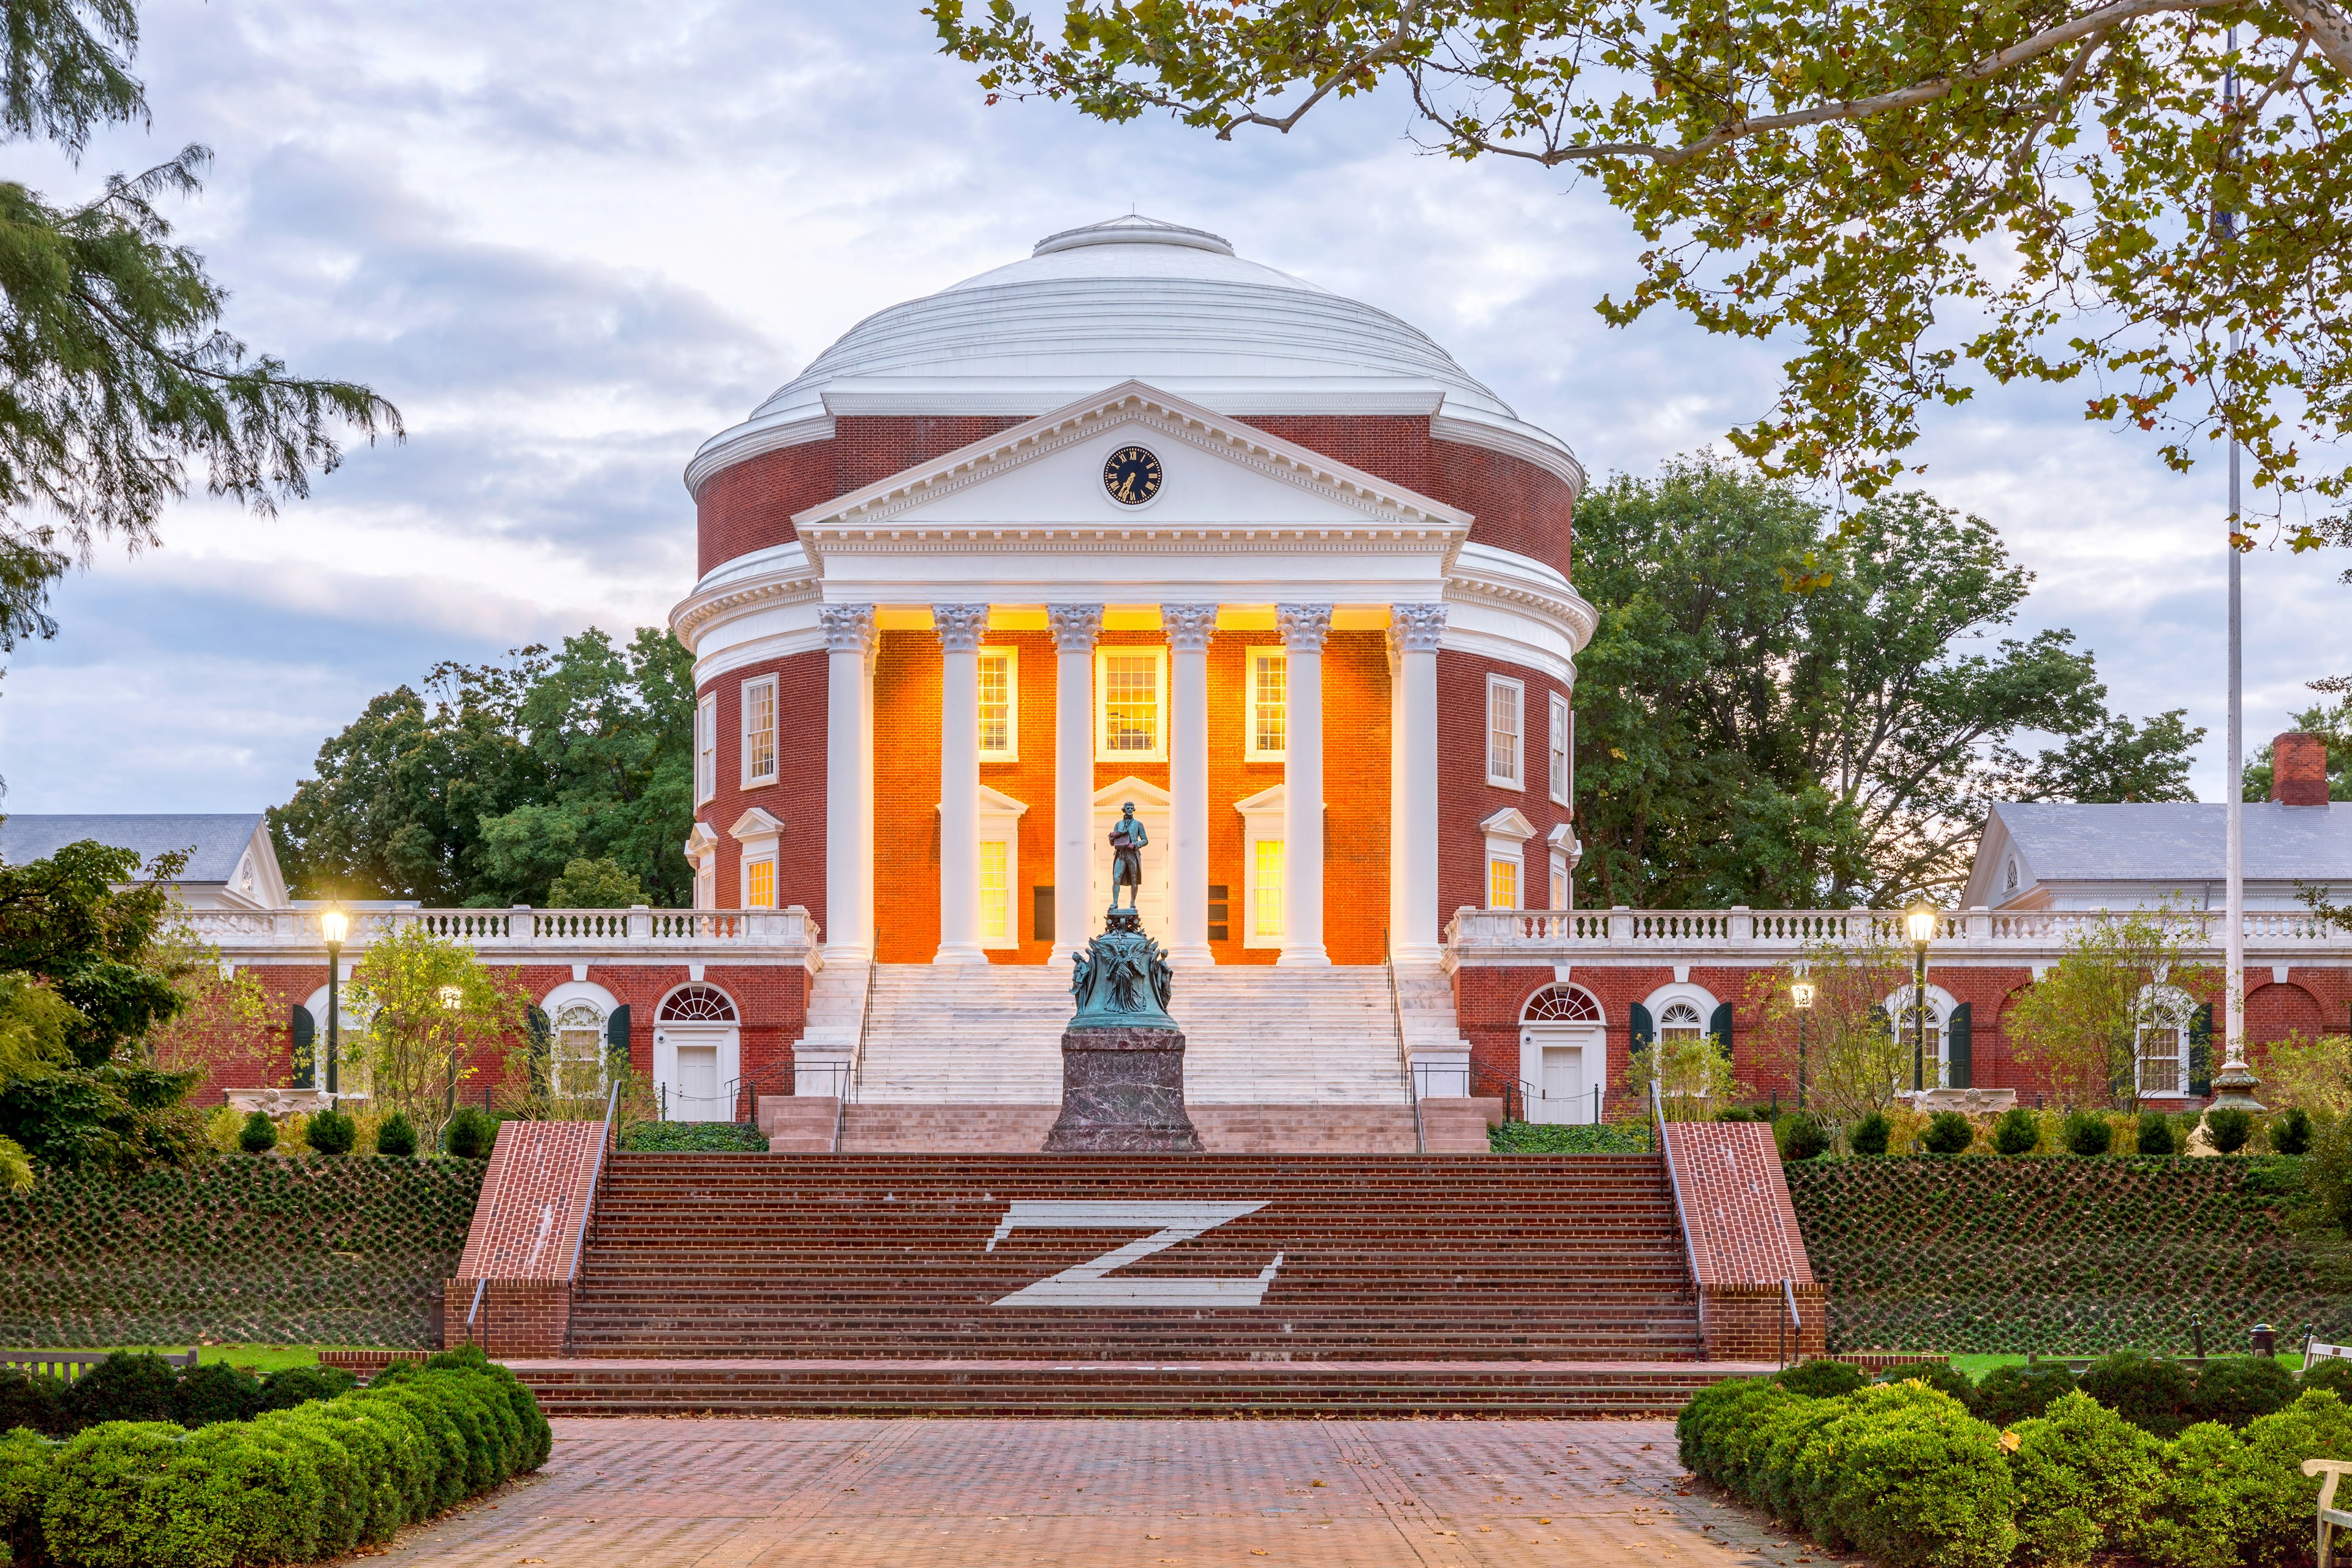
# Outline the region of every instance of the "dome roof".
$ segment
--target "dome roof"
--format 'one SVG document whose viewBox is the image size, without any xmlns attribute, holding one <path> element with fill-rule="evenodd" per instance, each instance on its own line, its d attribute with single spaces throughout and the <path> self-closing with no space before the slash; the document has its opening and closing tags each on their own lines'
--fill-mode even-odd
<svg viewBox="0 0 2352 1568">
<path fill-rule="evenodd" d="M 1135 378 L 1229 416 L 1439 414 L 1455 435 L 1525 456 L 1580 484 L 1582 470 L 1559 439 L 1526 423 L 1425 334 L 1391 314 L 1236 255 L 1228 240 L 1202 230 L 1131 215 L 1056 234 L 1038 242 L 1030 257 L 882 310 L 858 323 L 739 425 L 707 441 L 687 470 L 689 489 L 720 468 L 763 450 L 820 437 L 830 415 L 1041 415 L 1124 380 Z"/>
</svg>

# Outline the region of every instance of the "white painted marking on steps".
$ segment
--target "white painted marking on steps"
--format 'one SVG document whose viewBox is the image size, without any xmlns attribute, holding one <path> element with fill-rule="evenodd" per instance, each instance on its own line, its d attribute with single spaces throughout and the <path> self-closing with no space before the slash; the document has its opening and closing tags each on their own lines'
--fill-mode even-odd
<svg viewBox="0 0 2352 1568">
<path fill-rule="evenodd" d="M 1155 1232 L 999 1299 L 993 1305 L 1123 1306 L 1154 1308 L 1259 1306 L 1285 1258 L 1281 1252 L 1253 1279 L 1107 1277 L 1115 1270 L 1263 1208 L 1266 1203 L 1034 1200 L 1012 1202 L 984 1249 L 991 1252 L 1013 1231 L 1024 1229 L 1150 1229 Z"/>
</svg>

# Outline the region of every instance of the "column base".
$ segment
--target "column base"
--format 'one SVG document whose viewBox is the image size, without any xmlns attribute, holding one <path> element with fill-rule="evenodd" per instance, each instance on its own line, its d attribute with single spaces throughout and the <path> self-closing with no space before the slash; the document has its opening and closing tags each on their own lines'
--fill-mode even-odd
<svg viewBox="0 0 2352 1568">
<path fill-rule="evenodd" d="M 1435 967 L 1442 963 L 1445 954 L 1443 946 L 1432 945 L 1424 947 L 1413 947 L 1401 946 L 1394 949 L 1391 955 L 1393 963 L 1400 967 Z"/>
<path fill-rule="evenodd" d="M 841 942 L 825 943 L 821 951 L 823 962 L 827 965 L 841 964 L 854 965 L 870 963 L 874 956 L 869 944 Z"/>
<path fill-rule="evenodd" d="M 969 965 L 984 964 L 989 962 L 985 950 L 975 944 L 944 944 L 940 947 L 931 962 L 940 965 Z"/>
<path fill-rule="evenodd" d="M 1172 946 L 1167 952 L 1167 961 L 1172 968 L 1199 968 L 1214 966 L 1215 961 L 1212 948 L 1203 943 L 1196 946 Z"/>
<path fill-rule="evenodd" d="M 1326 949 L 1319 943 L 1310 947 L 1286 947 L 1282 949 L 1276 962 L 1276 967 L 1328 967 L 1332 964 Z"/>
</svg>

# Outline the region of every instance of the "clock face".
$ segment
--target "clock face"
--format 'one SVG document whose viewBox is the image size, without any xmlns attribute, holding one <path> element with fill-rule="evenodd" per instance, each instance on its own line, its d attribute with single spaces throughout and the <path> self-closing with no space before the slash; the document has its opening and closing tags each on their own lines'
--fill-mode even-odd
<svg viewBox="0 0 2352 1568">
<path fill-rule="evenodd" d="M 1152 500 L 1159 493 L 1164 479 L 1160 461 L 1150 449 L 1138 446 L 1127 446 L 1117 450 L 1106 460 L 1103 474 L 1105 487 L 1113 500 L 1126 506 L 1140 506 Z"/>
</svg>

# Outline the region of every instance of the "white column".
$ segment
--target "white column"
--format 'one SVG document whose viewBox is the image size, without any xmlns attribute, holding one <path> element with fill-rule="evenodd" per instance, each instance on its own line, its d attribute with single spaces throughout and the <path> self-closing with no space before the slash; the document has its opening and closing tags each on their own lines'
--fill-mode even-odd
<svg viewBox="0 0 2352 1568">
<path fill-rule="evenodd" d="M 1055 765 L 1055 938 L 1048 962 L 1058 963 L 1087 946 L 1092 933 L 1092 857 L 1094 748 L 1092 681 L 1094 651 L 1103 614 L 1101 605 L 1048 606 L 1047 614 L 1056 642 L 1056 727 Z"/>
<path fill-rule="evenodd" d="M 1209 807 L 1206 648 L 1216 629 L 1216 605 L 1162 605 L 1161 619 L 1171 647 L 1171 825 L 1170 852 L 1173 929 L 1169 952 L 1171 965 L 1209 965 L 1214 962 L 1207 939 Z"/>
<path fill-rule="evenodd" d="M 1285 782 L 1284 939 L 1277 965 L 1328 966 L 1329 961 L 1324 943 L 1324 763 L 1321 658 L 1332 612 L 1330 605 L 1277 605 L 1277 620 L 1286 649 L 1286 740 Z"/>
<path fill-rule="evenodd" d="M 1438 874 L 1438 714 L 1436 655 L 1447 615 L 1443 603 L 1394 605 L 1390 637 L 1393 658 L 1391 915 L 1391 950 L 1399 963 L 1434 964 L 1441 959 Z"/>
<path fill-rule="evenodd" d="M 856 963 L 873 957 L 874 871 L 871 689 L 867 671 L 877 636 L 872 605 L 835 605 L 818 610 L 828 649 L 824 951 L 827 958 Z"/>
<path fill-rule="evenodd" d="M 978 813 L 980 776 L 977 723 L 977 649 L 987 626 L 988 608 L 985 605 L 934 605 L 934 622 L 942 649 L 940 802 L 940 944 L 933 962 L 941 964 L 982 963 L 987 960 L 979 940 L 978 880 Z"/>
</svg>

